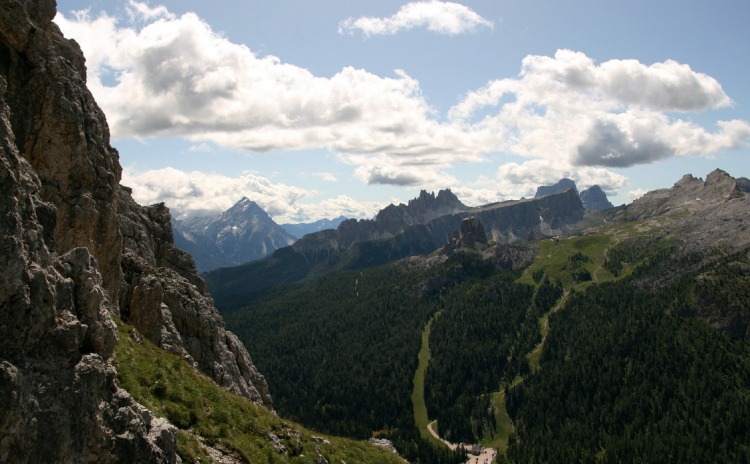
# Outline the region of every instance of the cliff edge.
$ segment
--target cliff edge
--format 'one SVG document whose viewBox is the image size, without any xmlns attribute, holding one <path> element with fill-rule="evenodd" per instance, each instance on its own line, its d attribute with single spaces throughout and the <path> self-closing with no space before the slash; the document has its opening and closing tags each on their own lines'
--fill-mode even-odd
<svg viewBox="0 0 750 464">
<path fill-rule="evenodd" d="M 57 11 L 54 0 L 9 0 L 0 4 L 0 213 L 0 252 L 3 264 L 0 290 L 0 461 L 9 463 L 22 458 L 31 462 L 127 461 L 175 462 L 176 429 L 135 402 L 117 383 L 111 357 L 117 342 L 115 316 L 127 321 L 157 345 L 177 353 L 224 388 L 266 405 L 272 404 L 266 382 L 253 365 L 243 345 L 225 327 L 195 270 L 193 259 L 173 246 L 169 211 L 162 205 L 143 207 L 134 203 L 127 188 L 121 187 L 118 153 L 110 145 L 106 119 L 85 85 L 85 61 L 77 42 L 65 39 L 52 21 Z"/>
</svg>

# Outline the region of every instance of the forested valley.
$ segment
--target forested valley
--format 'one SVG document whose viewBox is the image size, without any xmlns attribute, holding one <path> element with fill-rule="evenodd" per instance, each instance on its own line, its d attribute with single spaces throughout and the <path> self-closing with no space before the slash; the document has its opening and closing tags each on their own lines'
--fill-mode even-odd
<svg viewBox="0 0 750 464">
<path fill-rule="evenodd" d="M 425 377 L 424 402 L 442 437 L 453 442 L 492 443 L 502 414 L 508 414 L 513 432 L 500 443 L 502 462 L 748 462 L 750 447 L 750 350 L 745 331 L 750 314 L 750 250 L 739 253 L 685 251 L 673 242 L 643 236 L 622 241 L 603 235 L 531 243 L 513 248 L 538 256 L 531 267 L 501 267 L 475 250 L 463 250 L 450 256 L 416 257 L 369 269 L 334 272 L 312 282 L 276 288 L 226 316 L 228 326 L 240 336 L 269 382 L 278 412 L 322 431 L 359 438 L 388 437 L 411 463 L 465 463 L 465 453 L 452 452 L 425 439 L 424 431 L 417 428 L 411 398 L 421 336 L 427 322 L 433 318 L 429 340 L 431 356 Z M 544 340 L 540 322 L 547 317 L 550 329 Z M 491 398 L 500 391 L 506 403 L 497 405 Z M 531 352 L 540 353 L 531 369 Z"/>
</svg>

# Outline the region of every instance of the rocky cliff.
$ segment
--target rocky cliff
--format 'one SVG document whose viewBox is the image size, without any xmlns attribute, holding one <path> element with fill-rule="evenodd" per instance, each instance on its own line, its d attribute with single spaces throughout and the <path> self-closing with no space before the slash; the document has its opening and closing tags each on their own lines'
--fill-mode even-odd
<svg viewBox="0 0 750 464">
<path fill-rule="evenodd" d="M 121 169 L 116 151 L 110 146 L 106 119 L 85 86 L 85 62 L 77 43 L 64 38 L 52 20 L 56 13 L 55 1 L 9 0 L 0 5 L 0 203 L 2 213 L 0 247 L 3 265 L 0 291 L 0 462 L 174 462 L 176 430 L 163 420 L 156 418 L 118 387 L 111 358 L 117 339 L 114 318 L 123 317 L 158 345 L 180 354 L 223 387 L 261 403 L 270 404 L 267 386 L 238 340 L 225 329 L 189 256 L 174 247 L 168 211 L 161 205 L 145 208 L 136 204 L 119 184 Z"/>
<path fill-rule="evenodd" d="M 613 208 L 614 207 L 607 197 L 605 192 L 597 184 L 580 192 L 580 197 L 585 209 L 593 211 L 601 211 Z"/>
</svg>

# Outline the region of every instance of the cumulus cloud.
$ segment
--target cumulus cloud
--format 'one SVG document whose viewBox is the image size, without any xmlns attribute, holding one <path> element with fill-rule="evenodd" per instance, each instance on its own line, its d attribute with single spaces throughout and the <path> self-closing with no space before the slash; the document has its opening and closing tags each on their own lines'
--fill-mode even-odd
<svg viewBox="0 0 750 464">
<path fill-rule="evenodd" d="M 163 202 L 172 209 L 176 217 L 204 216 L 217 214 L 229 208 L 244 196 L 254 201 L 279 223 L 312 222 L 326 217 L 330 218 L 341 215 L 353 218 L 370 218 L 385 205 L 379 202 L 365 202 L 357 201 L 347 196 L 340 196 L 322 201 L 313 201 L 318 192 L 271 181 L 270 179 L 248 172 L 243 173 L 236 177 L 198 171 L 185 171 L 173 168 L 167 168 L 141 171 L 127 166 L 123 171 L 122 184 L 132 188 L 134 200 L 142 204 L 150 204 Z"/>
<path fill-rule="evenodd" d="M 456 35 L 473 32 L 482 27 L 493 28 L 493 23 L 462 4 L 452 2 L 430 1 L 408 3 L 401 7 L 398 12 L 387 18 L 370 17 L 350 18 L 340 22 L 338 30 L 340 34 L 348 33 L 352 34 L 359 30 L 366 38 L 375 35 L 392 35 L 405 30 L 422 27 L 432 32 L 448 35 Z"/>
<path fill-rule="evenodd" d="M 327 182 L 337 182 L 338 180 L 335 174 L 328 172 L 316 172 L 311 174 L 311 175 L 319 178 Z"/>
<path fill-rule="evenodd" d="M 462 122 L 467 129 L 486 134 L 485 141 L 505 151 L 532 158 L 553 160 L 577 166 L 628 167 L 634 165 L 651 163 L 673 156 L 702 155 L 739 147 L 750 141 L 750 124 L 742 120 L 719 121 L 714 132 L 668 113 L 705 111 L 729 106 L 733 103 L 714 78 L 673 61 L 646 65 L 634 60 L 611 60 L 598 65 L 583 53 L 560 49 L 554 57 L 530 56 L 524 58 L 519 76 L 489 82 L 482 88 L 468 93 L 448 114 L 453 122 Z"/>
<path fill-rule="evenodd" d="M 233 150 L 262 151 L 323 148 L 332 151 L 339 161 L 354 166 L 354 176 L 366 183 L 406 186 L 457 187 L 450 168 L 512 153 L 530 161 L 502 168 L 496 180 L 500 185 L 514 178 L 514 192 L 527 191 L 541 176 L 531 168 L 545 169 L 545 180 L 555 181 L 561 171 L 607 181 L 601 187 L 614 189 L 624 179 L 608 170 L 653 162 L 676 156 L 708 155 L 747 144 L 750 139 L 750 123 L 741 120 L 719 121 L 710 129 L 681 117 L 682 113 L 697 113 L 733 105 L 715 78 L 672 60 L 647 65 L 634 60 L 611 60 L 598 64 L 583 53 L 560 49 L 554 56 L 526 56 L 517 76 L 490 81 L 481 88 L 469 92 L 445 116 L 438 113 L 424 98 L 419 82 L 402 70 L 387 78 L 347 66 L 331 77 L 322 77 L 273 56 L 260 56 L 245 45 L 232 43 L 193 13 L 177 16 L 162 8 L 131 0 L 126 19 L 80 12 L 55 18 L 65 34 L 78 40 L 87 58 L 88 84 L 106 114 L 114 138 L 185 137 L 198 147 L 221 147 Z M 434 1 L 410 3 L 392 17 L 379 20 L 383 31 L 419 26 L 441 31 L 463 31 L 492 25 L 461 4 Z M 377 31 L 354 20 L 341 30 Z M 494 189 L 481 188 L 477 198 Z"/>
<path fill-rule="evenodd" d="M 632 201 L 634 201 L 646 194 L 649 191 L 646 189 L 636 189 L 629 191 L 627 194 L 628 198 Z"/>
<path fill-rule="evenodd" d="M 357 18 L 347 18 L 339 23 L 339 34 L 352 34 L 356 31 L 360 31 L 366 37 L 377 35 L 391 35 L 396 34 L 404 30 L 422 27 L 437 34 L 456 35 L 473 32 L 482 27 L 492 28 L 493 22 L 485 19 L 471 9 L 459 3 L 432 1 L 408 3 L 400 8 L 396 14 L 387 18 L 379 18 L 364 16 Z"/>
<path fill-rule="evenodd" d="M 391 165 L 426 156 L 450 152 L 451 158 L 433 156 L 432 160 L 442 166 L 478 159 L 480 151 L 469 133 L 457 125 L 444 123 L 422 96 L 419 82 L 398 69 L 392 77 L 381 77 L 364 70 L 347 67 L 329 78 L 315 76 L 306 69 L 285 63 L 275 56 L 259 56 L 246 46 L 235 44 L 215 32 L 195 14 L 172 15 L 162 7 L 150 8 L 141 3 L 130 2 L 130 23 L 123 25 L 114 17 L 103 14 L 95 18 L 85 11 L 70 16 L 60 15 L 55 19 L 66 35 L 77 38 L 88 60 L 88 84 L 106 114 L 114 138 L 144 138 L 162 136 L 181 136 L 196 142 L 210 142 L 233 150 L 264 151 L 290 149 L 329 148 L 342 155 L 375 154 L 388 157 Z"/>
</svg>

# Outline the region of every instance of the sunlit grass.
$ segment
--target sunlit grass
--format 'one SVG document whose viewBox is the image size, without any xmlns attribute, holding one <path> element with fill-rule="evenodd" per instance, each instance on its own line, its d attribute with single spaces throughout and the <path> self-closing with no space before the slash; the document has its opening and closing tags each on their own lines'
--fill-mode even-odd
<svg viewBox="0 0 750 464">
<path fill-rule="evenodd" d="M 368 463 L 402 463 L 396 455 L 365 442 L 333 437 L 312 432 L 296 424 L 284 420 L 266 408 L 225 390 L 206 377 L 197 372 L 180 357 L 159 348 L 138 336 L 134 328 L 118 321 L 119 341 L 114 360 L 121 386 L 138 401 L 159 416 L 166 418 L 179 429 L 178 440 L 178 452 L 184 462 L 210 461 L 197 436 L 202 437 L 208 445 L 226 450 L 249 463 L 315 463 L 321 456 L 329 462 Z M 275 449 L 270 438 L 271 434 L 276 436 L 288 452 L 284 453 Z M 313 440 L 313 436 L 324 437 L 330 444 Z"/>
<path fill-rule="evenodd" d="M 427 440 L 437 446 L 446 446 L 441 441 L 437 439 L 427 430 L 427 426 L 430 422 L 424 396 L 425 374 L 430 361 L 429 340 L 430 331 L 432 323 L 441 314 L 438 311 L 426 324 L 422 334 L 421 348 L 418 357 L 418 367 L 415 373 L 413 390 L 411 398 L 413 406 L 415 422 L 422 438 Z"/>
</svg>

